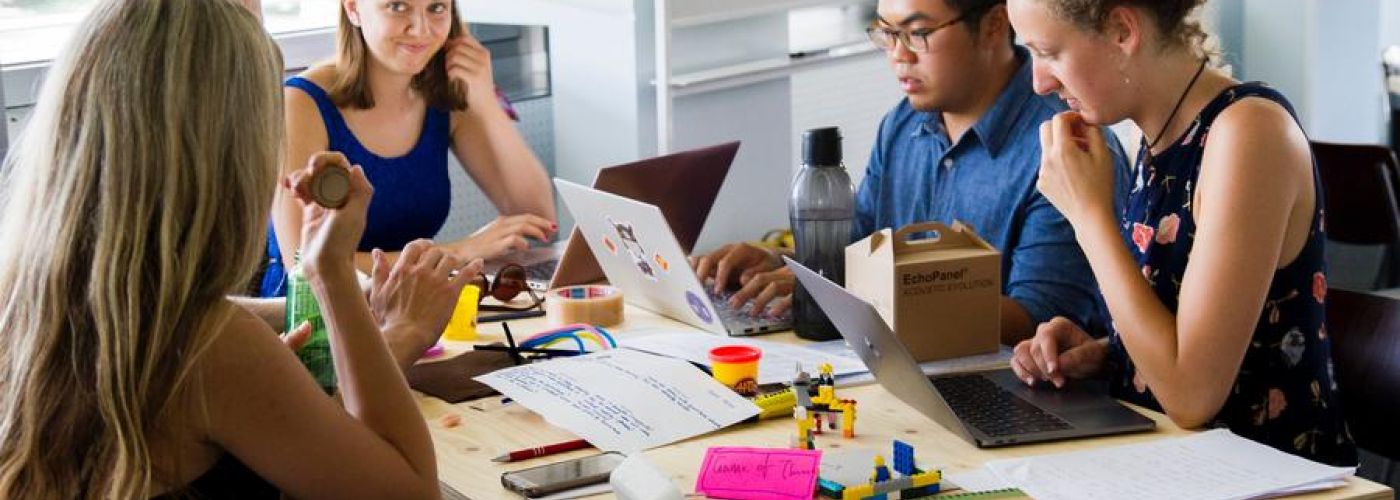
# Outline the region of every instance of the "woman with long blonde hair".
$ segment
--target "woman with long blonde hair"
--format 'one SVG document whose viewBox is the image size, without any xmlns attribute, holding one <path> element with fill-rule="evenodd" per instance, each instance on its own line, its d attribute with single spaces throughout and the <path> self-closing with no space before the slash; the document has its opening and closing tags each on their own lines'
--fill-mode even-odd
<svg viewBox="0 0 1400 500">
<path fill-rule="evenodd" d="M 255 16 L 231 0 L 110 0 L 95 6 L 50 74 L 33 119 L 6 163 L 0 214 L 0 374 L 0 498 L 135 498 L 166 494 L 200 497 L 210 492 L 244 498 L 287 493 L 296 497 L 436 497 L 437 485 L 431 440 L 354 278 L 353 255 L 372 190 L 359 169 L 351 169 L 352 190 L 343 209 L 304 208 L 303 234 L 308 276 L 324 308 L 345 408 L 325 395 L 265 323 L 225 298 L 251 279 L 277 182 L 282 134 L 279 56 Z M 461 286 L 443 270 L 461 263 L 419 244 L 407 270 L 438 277 L 422 281 L 433 297 L 454 294 Z M 440 328 L 449 298 L 423 314 L 419 328 Z"/>
</svg>

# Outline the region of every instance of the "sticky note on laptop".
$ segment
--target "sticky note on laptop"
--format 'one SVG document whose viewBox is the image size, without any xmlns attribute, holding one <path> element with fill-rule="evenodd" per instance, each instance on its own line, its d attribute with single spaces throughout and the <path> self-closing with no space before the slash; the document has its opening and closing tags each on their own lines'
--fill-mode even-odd
<svg viewBox="0 0 1400 500">
<path fill-rule="evenodd" d="M 714 447 L 708 449 L 699 473 L 696 486 L 696 492 L 715 498 L 746 500 L 751 499 L 810 499 L 814 493 L 820 467 L 821 451 L 772 448 L 726 447 Z"/>
</svg>

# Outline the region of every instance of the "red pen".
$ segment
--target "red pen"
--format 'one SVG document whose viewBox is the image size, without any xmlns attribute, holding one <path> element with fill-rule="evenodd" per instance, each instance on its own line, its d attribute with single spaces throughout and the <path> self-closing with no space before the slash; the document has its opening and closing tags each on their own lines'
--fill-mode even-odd
<svg viewBox="0 0 1400 500">
<path fill-rule="evenodd" d="M 498 456 L 492 459 L 493 462 L 512 462 L 530 459 L 548 455 L 586 448 L 591 446 L 588 442 L 582 439 L 576 439 L 574 440 L 532 448 L 509 452 Z"/>
</svg>

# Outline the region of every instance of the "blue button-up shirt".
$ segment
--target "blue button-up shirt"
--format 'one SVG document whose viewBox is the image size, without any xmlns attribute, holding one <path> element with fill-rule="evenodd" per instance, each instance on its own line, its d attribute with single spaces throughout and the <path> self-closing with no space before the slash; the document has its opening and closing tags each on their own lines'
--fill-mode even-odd
<svg viewBox="0 0 1400 500">
<path fill-rule="evenodd" d="M 1068 107 L 1058 98 L 1033 93 L 1030 57 L 1024 48 L 1016 47 L 1019 68 L 994 104 L 955 144 L 949 139 L 939 112 L 917 112 L 906 98 L 884 118 L 857 196 L 853 235 L 857 240 L 883 228 L 896 228 L 921 221 L 962 221 L 1002 252 L 1002 293 L 1018 302 L 1037 324 L 1062 315 L 1093 331 L 1102 330 L 1106 315 L 1092 272 L 1067 220 L 1035 187 L 1040 162 L 1039 125 Z M 1111 132 L 1104 129 L 1117 174 L 1116 198 L 1119 208 L 1127 191 L 1127 162 L 1121 146 Z"/>
</svg>

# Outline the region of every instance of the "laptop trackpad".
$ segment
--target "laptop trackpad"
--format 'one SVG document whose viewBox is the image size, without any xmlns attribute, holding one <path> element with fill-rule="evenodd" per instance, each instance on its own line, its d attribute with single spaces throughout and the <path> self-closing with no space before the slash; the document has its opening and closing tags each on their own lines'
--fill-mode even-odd
<svg viewBox="0 0 1400 500">
<path fill-rule="evenodd" d="M 1064 418 L 1085 409 L 1099 409 L 1107 399 L 1106 384 L 1089 381 L 1072 381 L 1063 388 L 1057 388 L 1048 382 L 1037 382 L 1032 388 L 1017 378 L 1010 368 L 991 372 L 985 372 L 984 375 L 1012 394 L 1020 397 L 1044 410 Z"/>
<path fill-rule="evenodd" d="M 1010 369 L 986 373 L 986 375 L 1014 394 L 1069 422 L 1075 427 L 1106 427 L 1137 424 L 1149 419 L 1124 406 L 1109 395 L 1108 382 L 1101 380 L 1071 380 L 1062 388 L 1056 388 L 1048 382 L 1039 382 L 1032 388 L 1016 378 Z"/>
</svg>

